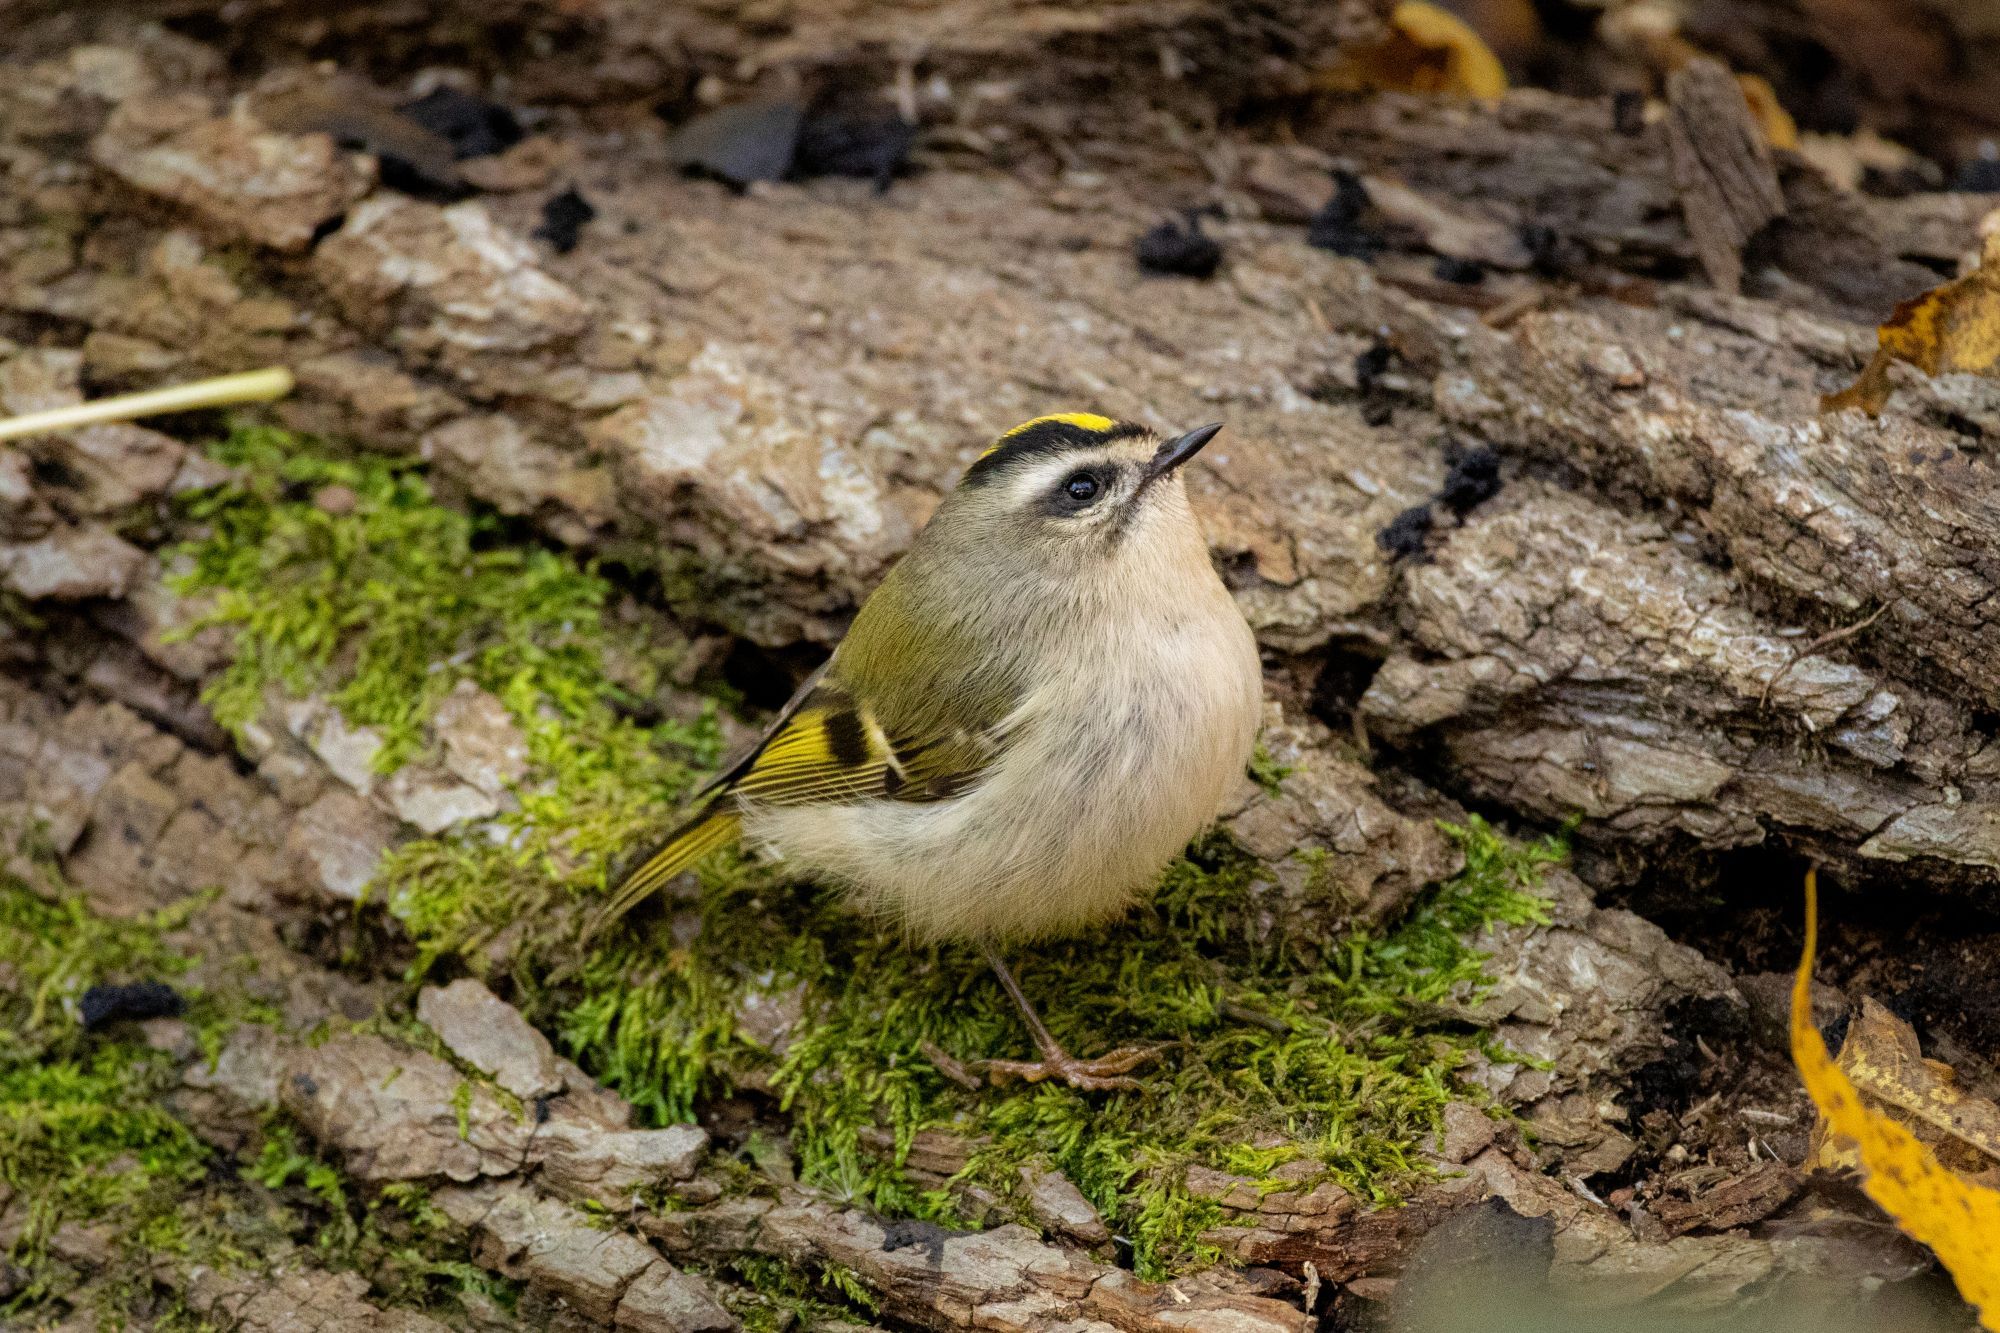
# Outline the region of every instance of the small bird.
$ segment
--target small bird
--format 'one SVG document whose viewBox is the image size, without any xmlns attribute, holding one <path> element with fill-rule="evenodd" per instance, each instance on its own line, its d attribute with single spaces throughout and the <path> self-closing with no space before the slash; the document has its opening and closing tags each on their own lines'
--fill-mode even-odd
<svg viewBox="0 0 2000 1333">
<path fill-rule="evenodd" d="M 837 886 L 860 908 L 895 920 L 914 941 L 966 940 L 980 947 L 1028 1026 L 1040 1061 L 985 1060 L 986 1072 L 1095 1090 L 1137 1086 L 1127 1075 L 1154 1052 L 1129 1046 L 1089 1061 L 1070 1055 L 1050 1034 L 999 953 L 1001 945 L 1078 932 L 1120 915 L 1217 812 L 1250 756 L 1261 714 L 1261 665 L 1251 630 L 1212 565 L 1180 471 L 1222 428 L 1213 423 L 1164 442 L 1146 427 L 1084 412 L 1037 417 L 1005 433 L 980 456 L 864 605 L 830 659 L 807 680 L 761 740 L 698 794 L 705 804 L 619 884 L 593 929 L 614 920 L 706 855 L 738 840 L 776 855 L 800 876 Z"/>
</svg>

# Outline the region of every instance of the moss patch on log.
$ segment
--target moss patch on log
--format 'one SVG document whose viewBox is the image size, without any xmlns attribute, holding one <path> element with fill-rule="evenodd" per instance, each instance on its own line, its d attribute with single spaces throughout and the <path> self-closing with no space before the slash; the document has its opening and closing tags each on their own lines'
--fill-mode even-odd
<svg viewBox="0 0 2000 1333">
<path fill-rule="evenodd" d="M 310 1252 L 327 1268 L 360 1273 L 383 1304 L 449 1315 L 474 1305 L 487 1312 L 512 1310 L 519 1286 L 462 1260 L 463 1238 L 416 1183 L 359 1188 L 313 1152 L 274 1114 L 240 1157 L 202 1141 L 177 1102 L 182 1054 L 155 1046 L 130 1022 L 86 1031 L 78 1009 L 92 986 L 177 979 L 192 965 L 171 940 L 205 904 L 200 897 L 129 921 L 99 917 L 43 867 L 35 885 L 0 871 L 0 1232 L 0 1321 L 52 1322 L 64 1308 L 89 1315 L 104 1328 L 199 1329 L 213 1327 L 189 1310 L 169 1274 L 203 1268 L 256 1274 Z M 267 1019 L 266 1005 L 240 994 L 183 987 L 184 1020 L 196 1045 L 211 1056 L 236 1022 Z"/>
<path fill-rule="evenodd" d="M 318 694 L 338 708 L 350 726 L 375 726 L 384 738 L 375 765 L 387 773 L 424 751 L 427 724 L 453 686 L 468 679 L 501 699 L 526 738 L 534 773 L 517 791 L 517 809 L 479 836 L 412 843 L 380 879 L 379 893 L 425 951 L 418 970 L 427 970 L 439 949 L 475 950 L 514 921 L 538 917 L 601 885 L 605 861 L 629 850 L 634 831 L 674 803 L 718 756 L 714 715 L 647 722 L 665 670 L 685 646 L 659 622 L 610 616 L 614 585 L 594 566 L 522 540 L 497 514 L 460 512 L 435 500 L 420 467 L 405 460 L 342 453 L 271 428 L 245 426 L 215 445 L 215 456 L 237 469 L 237 481 L 190 501 L 187 517 L 199 534 L 179 548 L 178 591 L 211 599 L 212 606 L 193 628 L 218 624 L 235 630 L 233 659 L 204 696 L 222 723 L 238 731 L 258 718 L 273 696 Z"/>
<path fill-rule="evenodd" d="M 237 657 L 213 697 L 228 722 L 244 723 L 272 689 L 325 694 L 354 722 L 384 727 L 390 765 L 420 751 L 429 712 L 458 679 L 473 679 L 500 697 L 530 739 L 532 766 L 516 809 L 483 826 L 407 843 L 387 862 L 372 891 L 418 943 L 417 976 L 445 957 L 511 983 L 518 1004 L 653 1122 L 694 1119 L 705 1102 L 748 1091 L 789 1114 L 792 1152 L 803 1180 L 888 1214 L 963 1221 L 969 1184 L 1010 1207 L 1020 1164 L 1044 1161 L 1066 1172 L 1132 1247 L 1139 1272 L 1156 1277 L 1216 1258 L 1201 1236 L 1221 1214 L 1185 1189 L 1196 1163 L 1260 1179 L 1300 1158 L 1363 1199 L 1386 1204 L 1426 1171 L 1422 1155 L 1457 1087 L 1453 1073 L 1484 1036 L 1440 1017 L 1437 1002 L 1480 985 L 1482 957 L 1469 939 L 1491 923 L 1536 920 L 1535 877 L 1563 848 L 1509 843 L 1477 820 L 1457 830 L 1468 864 L 1392 930 L 1307 949 L 1260 923 L 1265 869 L 1224 835 L 1208 837 L 1168 870 L 1154 899 L 1114 926 L 1019 959 L 1021 978 L 1059 1038 L 1081 1053 L 1134 1042 L 1159 1045 L 1162 1056 L 1135 1095 L 1086 1095 L 1055 1086 L 963 1086 L 940 1071 L 932 1050 L 966 1063 L 1027 1053 L 1026 1032 L 975 954 L 962 948 L 915 949 L 821 891 L 786 883 L 776 868 L 725 856 L 616 936 L 580 950 L 574 925 L 625 857 L 657 835 L 695 776 L 717 760 L 712 723 L 635 722 L 629 705 L 658 686 L 646 668 L 676 646 L 658 620 L 608 621 L 611 585 L 599 569 L 538 547 L 511 545 L 504 523 L 439 505 L 411 464 L 343 457 L 311 442 L 263 431 L 236 433 L 220 450 L 243 480 L 197 504 L 186 587 L 219 596 L 212 620 L 238 627 Z M 907 1154 L 921 1131 L 959 1135 L 971 1157 L 951 1182 L 912 1171 Z M 338 506 L 313 500 L 330 484 L 346 488 Z"/>
<path fill-rule="evenodd" d="M 428 1190 L 418 1182 L 394 1182 L 374 1188 L 356 1185 L 275 1113 L 267 1122 L 258 1152 L 243 1163 L 242 1174 L 271 1192 L 283 1204 L 286 1227 L 331 1270 L 358 1272 L 369 1279 L 372 1295 L 387 1305 L 445 1314 L 471 1307 L 503 1317 L 517 1307 L 523 1286 L 464 1259 L 463 1231 L 433 1204 Z"/>
<path fill-rule="evenodd" d="M 114 1244 L 175 1254 L 188 1246 L 179 1215 L 185 1194 L 204 1178 L 210 1153 L 188 1128 L 160 1104 L 162 1096 L 178 1079 L 174 1060 L 149 1046 L 125 1024 L 99 1035 L 84 1031 L 76 1006 L 91 986 L 171 979 L 189 963 L 162 943 L 161 936 L 184 911 L 124 922 L 95 918 L 76 896 L 45 900 L 16 876 L 0 877 L 0 1104 L 0 1182 L 8 1195 L 9 1260 L 23 1276 L 0 1314 L 31 1308 L 74 1283 L 77 1277 L 50 1244 L 64 1226 L 86 1227 L 116 1217 Z"/>
<path fill-rule="evenodd" d="M 179 1115 L 174 1099 L 185 1050 L 172 1026 L 159 1046 L 130 1021 L 109 1021 L 93 1032 L 84 1026 L 83 999 L 94 986 L 175 981 L 192 965 L 171 940 L 208 901 L 200 896 L 131 920 L 99 917 L 32 850 L 34 837 L 9 832 L 0 849 L 18 873 L 0 872 L 0 1216 L 6 1236 L 0 1255 L 0 1324 L 18 1316 L 32 1322 L 65 1306 L 94 1315 L 101 1326 L 195 1327 L 177 1293 L 158 1279 L 163 1268 L 254 1269 L 290 1243 L 284 1217 Z M 180 985 L 185 1035 L 211 1056 L 234 1023 L 265 1017 L 265 1007 L 251 998 Z"/>
</svg>

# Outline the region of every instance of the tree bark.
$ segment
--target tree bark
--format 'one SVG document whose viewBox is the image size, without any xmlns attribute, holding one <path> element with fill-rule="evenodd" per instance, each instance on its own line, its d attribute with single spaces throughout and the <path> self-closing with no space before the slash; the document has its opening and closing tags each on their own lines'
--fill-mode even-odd
<svg viewBox="0 0 2000 1333">
<path fill-rule="evenodd" d="M 438 203 L 383 187 L 375 159 L 265 121 L 278 77 L 133 17 L 49 15 L 9 36 L 20 70 L 0 91 L 0 412 L 129 385 L 282 362 L 301 382 L 279 420 L 424 462 L 447 495 L 515 518 L 540 541 L 611 560 L 695 633 L 789 662 L 821 656 L 984 440 L 1040 412 L 1087 407 L 1167 429 L 1228 423 L 1191 482 L 1214 552 L 1264 648 L 1276 701 L 1266 746 L 1299 774 L 1273 793 L 1245 790 L 1227 825 L 1272 870 L 1268 909 L 1323 936 L 1389 923 L 1459 859 L 1433 820 L 1486 808 L 1531 831 L 1573 820 L 1604 886 L 1772 841 L 1798 846 L 1860 881 L 1987 890 L 2000 857 L 1999 482 L 1985 440 L 2000 418 L 1991 382 L 1907 383 L 1879 420 L 1817 409 L 1873 350 L 1872 322 L 1974 242 L 1984 200 L 1847 194 L 1795 159 L 1731 140 L 1750 186 L 1718 185 L 1698 115 L 1621 132 L 1606 102 L 1515 92 L 1490 108 L 1394 96 L 1315 106 L 1284 146 L 1232 129 L 1189 141 L 1171 111 L 1296 91 L 1338 41 L 1380 23 L 1379 6 L 1270 6 L 1268 12 L 1137 0 L 1115 7 L 812 6 L 771 32 L 736 7 L 518 6 L 483 18 L 580 40 L 487 73 L 556 108 L 478 197 Z M 1558 1179 L 1612 1169 L 1641 1131 L 1599 1109 L 1672 1048 L 1669 1014 L 1743 1002 L 1724 970 L 1562 875 L 1552 922 L 1499 933 L 1500 997 L 1458 1015 L 1552 1061 L 1546 1078 L 1488 1072 L 1491 1093 L 1542 1131 L 1543 1149 L 1476 1133 L 1433 1154 L 1463 1174 L 1388 1212 L 1329 1187 L 1270 1195 L 1218 1171 L 1192 1191 L 1221 1211 L 1215 1243 L 1250 1270 L 1144 1284 L 1086 1245 L 1010 1227 L 896 1243 L 882 1221 L 795 1185 L 730 1199 L 714 1163 L 677 1175 L 679 1211 L 622 1212 L 600 1232 L 563 1181 L 642 1151 L 623 1104 L 574 1070 L 546 1135 L 515 1122 L 500 1097 L 456 1107 L 452 1062 L 381 1035 L 311 1048 L 301 1033 L 394 1005 L 389 986 L 330 969 L 300 950 L 420 821 L 323 744 L 322 712 L 242 756 L 199 701 L 229 650 L 164 576 L 173 495 L 221 478 L 178 434 L 126 425 L 0 448 L 0 816 L 29 822 L 98 909 L 124 916 L 219 885 L 186 939 L 211 964 L 252 951 L 285 1034 L 184 1073 L 183 1107 L 221 1137 L 279 1104 L 362 1180 L 432 1179 L 472 1259 L 598 1327 L 727 1328 L 709 1277 L 745 1255 L 853 1272 L 894 1327 L 1021 1329 L 1310 1328 L 1299 1291 L 1387 1276 L 1428 1229 L 1487 1195 L 1556 1222 L 1561 1280 L 1726 1271 L 1732 1294 L 1832 1255 L 1754 1230 L 1793 1196 L 1788 1175 L 1720 1191 L 1739 1212 L 1707 1234 L 1647 1235 Z M 916 173 L 878 195 L 857 181 L 728 188 L 670 170 L 663 125 L 616 105 L 713 74 L 863 85 L 898 65 L 1020 73 L 988 115 L 961 99 Z M 194 1310 L 276 1330 L 290 1305 L 323 1310 L 325 1328 L 427 1328 L 310 1264 L 258 1286 L 162 1268 Z M 468 11 L 363 8 L 327 26 L 273 2 L 271 66 L 366 38 L 383 78 L 467 38 Z M 1210 282 L 1144 276 L 1133 240 L 1178 209 L 1211 206 L 1225 264 Z M 1312 248 L 1298 223 L 1331 196 L 1336 165 L 1371 181 L 1371 259 Z M 530 241 L 545 196 L 574 182 L 598 212 L 583 246 L 561 255 Z M 1489 266 L 1478 288 L 1432 277 L 1437 255 Z M 1157 105 L 1136 70 L 1189 66 Z M 1038 121 L 1084 146 L 1022 151 Z M 1706 229 L 1715 190 L 1751 204 Z M 1721 293 L 1695 276 L 1696 259 L 1746 290 Z"/>
</svg>

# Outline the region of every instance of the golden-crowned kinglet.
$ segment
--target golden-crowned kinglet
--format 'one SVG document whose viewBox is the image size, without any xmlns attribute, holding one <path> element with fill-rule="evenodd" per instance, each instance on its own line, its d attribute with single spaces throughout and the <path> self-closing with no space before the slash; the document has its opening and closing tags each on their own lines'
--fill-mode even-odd
<svg viewBox="0 0 2000 1333">
<path fill-rule="evenodd" d="M 1034 419 L 1004 434 L 972 466 L 863 607 L 829 661 L 805 683 L 761 742 L 703 790 L 708 803 L 622 881 L 598 919 L 611 921 L 710 852 L 739 839 L 781 857 L 800 876 L 841 886 L 857 905 L 895 919 L 917 940 L 964 939 L 980 944 L 1027 1021 L 1043 1060 L 986 1062 L 988 1071 L 1033 1079 L 1054 1075 L 1082 1088 L 1125 1087 L 1148 1051 L 1125 1049 L 1088 1062 L 1068 1055 L 1049 1035 L 995 950 L 998 944 L 1078 930 L 1117 915 L 1215 815 L 1250 754 L 1260 716 L 1261 670 L 1253 635 L 1212 565 L 1178 470 L 1221 430 L 1212 424 L 1164 442 L 1143 426 L 1070 412 Z"/>
</svg>

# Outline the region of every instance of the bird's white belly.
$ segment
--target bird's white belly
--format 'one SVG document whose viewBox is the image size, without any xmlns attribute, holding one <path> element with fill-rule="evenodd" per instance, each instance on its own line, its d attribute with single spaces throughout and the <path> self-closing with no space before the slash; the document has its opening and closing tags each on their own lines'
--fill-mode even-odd
<svg viewBox="0 0 2000 1333">
<path fill-rule="evenodd" d="M 976 787 L 951 800 L 925 804 L 887 800 L 841 805 L 747 808 L 747 839 L 777 853 L 804 875 L 838 882 L 864 907 L 895 917 L 917 938 L 1013 939 L 1058 934 L 1114 916 L 1154 883 L 1162 867 L 1211 821 L 1248 760 L 1260 713 L 1261 675 L 1254 642 L 1220 587 L 1225 615 L 1193 615 L 1152 631 L 1159 648 L 1136 661 L 1130 653 L 1074 655 L 1087 669 L 1049 683 L 1023 704 L 1000 754 Z"/>
</svg>

